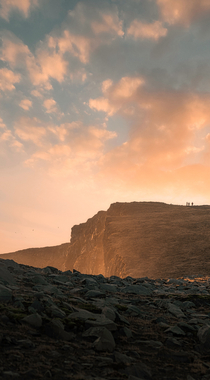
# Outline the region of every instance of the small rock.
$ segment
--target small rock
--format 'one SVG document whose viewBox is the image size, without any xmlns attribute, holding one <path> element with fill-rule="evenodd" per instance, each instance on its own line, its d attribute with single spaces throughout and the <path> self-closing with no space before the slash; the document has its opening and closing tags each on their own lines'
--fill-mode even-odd
<svg viewBox="0 0 210 380">
<path fill-rule="evenodd" d="M 136 364 L 127 368 L 122 372 L 124 372 L 128 375 L 131 375 L 141 379 L 142 378 L 146 380 L 151 380 L 152 376 L 152 375 L 151 371 L 149 367 L 143 363 L 140 363 Z"/>
<path fill-rule="evenodd" d="M 43 330 L 45 334 L 52 338 L 57 339 L 68 341 L 72 340 L 75 336 L 75 334 L 73 333 L 68 332 L 64 330 L 64 326 L 61 321 L 54 319 L 49 322 L 49 323 L 45 325 Z"/>
<path fill-rule="evenodd" d="M 186 316 L 185 315 L 179 307 L 171 303 L 169 303 L 168 306 L 168 311 L 172 314 L 178 318 L 182 318 Z"/>
<path fill-rule="evenodd" d="M 182 346 L 180 342 L 175 338 L 171 337 L 170 337 L 166 340 L 165 344 L 167 347 L 174 348 L 178 348 L 178 347 L 180 348 Z"/>
<path fill-rule="evenodd" d="M 114 322 L 116 318 L 116 315 L 113 309 L 109 307 L 105 306 L 102 310 L 102 312 L 106 317 L 107 318 L 113 321 Z"/>
<path fill-rule="evenodd" d="M 210 349 L 210 325 L 205 325 L 201 327 L 198 331 L 197 335 L 199 339 L 199 340 L 203 345 L 205 348 Z"/>
<path fill-rule="evenodd" d="M 106 296 L 105 293 L 97 290 L 88 290 L 85 295 L 85 297 L 90 299 L 91 298 L 95 298 L 99 297 L 100 298 L 104 298 Z"/>
<path fill-rule="evenodd" d="M 34 327 L 41 327 L 42 325 L 42 317 L 37 313 L 33 314 L 32 314 L 23 318 L 22 321 Z"/>
<path fill-rule="evenodd" d="M 129 294 L 131 293 L 141 295 L 151 296 L 153 292 L 149 289 L 146 287 L 142 285 L 129 285 L 124 288 L 120 290 L 122 291 L 120 292 L 124 293 Z"/>
<path fill-rule="evenodd" d="M 129 328 L 125 327 L 121 330 L 123 330 L 123 332 L 127 338 L 132 338 L 133 337 L 133 333 L 132 332 Z"/>
<path fill-rule="evenodd" d="M 101 291 L 111 292 L 116 293 L 117 291 L 117 287 L 115 285 L 111 284 L 101 284 L 100 287 Z"/>
<path fill-rule="evenodd" d="M 12 300 L 12 291 L 6 287 L 0 284 L 0 302 L 8 302 Z"/>
<path fill-rule="evenodd" d="M 10 371 L 4 371 L 3 374 L 4 379 L 5 378 L 9 377 L 10 378 L 17 378 L 21 376 L 18 374 L 18 373 Z"/>
<path fill-rule="evenodd" d="M 34 344 L 31 340 L 27 339 L 22 339 L 24 340 L 19 340 L 16 342 L 22 346 L 22 347 L 27 348 L 34 348 L 35 345 Z"/>
<path fill-rule="evenodd" d="M 177 326 L 173 326 L 164 331 L 167 333 L 173 333 L 175 335 L 180 336 L 184 336 L 186 335 L 184 331 L 180 328 Z"/>
<path fill-rule="evenodd" d="M 119 352 L 115 352 L 114 357 L 115 355 L 115 361 L 118 363 L 128 364 L 132 363 L 134 359 L 126 355 Z"/>
<path fill-rule="evenodd" d="M 5 265 L 0 264 L 0 279 L 4 285 L 15 285 L 16 283 L 14 276 L 11 274 L 5 266 Z"/>
<path fill-rule="evenodd" d="M 113 351 L 115 347 L 115 342 L 112 334 L 107 328 L 103 327 L 93 327 L 89 329 L 82 335 L 85 337 L 93 336 L 97 336 L 99 338 L 93 343 L 93 347 L 98 351 L 104 351 L 113 352 Z"/>
</svg>

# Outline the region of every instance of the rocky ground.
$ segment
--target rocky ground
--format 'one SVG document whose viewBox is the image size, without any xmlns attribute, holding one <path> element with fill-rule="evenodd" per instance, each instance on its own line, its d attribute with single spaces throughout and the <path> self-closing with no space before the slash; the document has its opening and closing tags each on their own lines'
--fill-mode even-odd
<svg viewBox="0 0 210 380">
<path fill-rule="evenodd" d="M 62 272 L 52 266 L 41 269 L 18 264 L 11 260 L 0 259 L 0 379 L 41 379 L 115 380 L 119 379 L 140 380 L 173 380 L 177 379 L 194 380 L 210 380 L 210 278 L 199 275 L 192 277 L 176 279 L 121 278 L 113 276 L 109 278 L 101 276 L 87 275 L 74 271 Z"/>
</svg>

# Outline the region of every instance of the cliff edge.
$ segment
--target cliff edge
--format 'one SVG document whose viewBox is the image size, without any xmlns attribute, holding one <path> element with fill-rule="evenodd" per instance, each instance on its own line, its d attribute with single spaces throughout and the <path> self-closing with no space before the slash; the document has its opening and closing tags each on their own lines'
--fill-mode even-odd
<svg viewBox="0 0 210 380">
<path fill-rule="evenodd" d="M 83 273 L 98 275 L 102 274 L 107 277 L 114 275 L 121 277 L 131 276 L 136 277 L 162 278 L 186 276 L 200 274 L 209 276 L 210 270 L 210 206 L 185 206 L 173 205 L 157 202 L 141 202 L 119 203 L 112 204 L 107 211 L 100 211 L 86 222 L 72 227 L 71 242 L 55 247 L 37 248 L 1 255 L 1 258 L 9 258 L 23 264 L 37 266 L 42 268 L 48 265 L 54 266 L 63 271 L 75 269 Z"/>
</svg>

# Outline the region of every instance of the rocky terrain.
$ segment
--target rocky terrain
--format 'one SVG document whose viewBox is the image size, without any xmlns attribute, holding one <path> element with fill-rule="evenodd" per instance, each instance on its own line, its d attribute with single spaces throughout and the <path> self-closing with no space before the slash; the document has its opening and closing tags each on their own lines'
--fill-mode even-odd
<svg viewBox="0 0 210 380">
<path fill-rule="evenodd" d="M 121 277 L 131 276 L 135 277 L 166 278 L 193 275 L 199 272 L 207 276 L 210 272 L 210 206 L 196 206 L 190 207 L 154 202 L 134 202 L 130 203 L 113 203 L 107 211 L 101 211 L 84 223 L 72 227 L 71 242 L 56 247 L 38 248 L 6 254 L 2 257 L 14 260 L 19 263 L 36 266 L 43 268 L 48 265 L 53 266 L 63 271 L 75 269 L 83 273 L 92 274 L 102 274 L 108 277 L 114 275 Z"/>
<path fill-rule="evenodd" d="M 156 279 L 127 277 L 122 279 L 116 276 L 90 275 L 68 270 L 63 272 L 53 267 L 37 268 L 16 263 L 12 260 L 0 260 L 0 379 L 34 379 L 113 380 L 210 380 L 210 277 L 200 275 L 184 277 L 177 279 Z"/>
</svg>

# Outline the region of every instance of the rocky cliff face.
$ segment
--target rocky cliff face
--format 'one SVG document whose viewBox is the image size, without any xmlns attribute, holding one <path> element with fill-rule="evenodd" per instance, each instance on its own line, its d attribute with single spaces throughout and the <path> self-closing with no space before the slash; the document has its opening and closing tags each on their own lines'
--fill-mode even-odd
<svg viewBox="0 0 210 380">
<path fill-rule="evenodd" d="M 162 278 L 201 274 L 208 275 L 210 271 L 210 206 L 195 206 L 191 207 L 172 205 L 156 202 L 134 202 L 130 203 L 113 203 L 107 211 L 100 211 L 86 222 L 72 227 L 71 242 L 60 246 L 26 250 L 0 256 L 4 258 L 11 258 L 19 263 L 41 267 L 50 265 L 62 270 L 75 269 L 83 273 L 94 274 L 102 274 L 107 277 L 114 275 L 121 277 L 131 276 L 138 277 Z"/>
<path fill-rule="evenodd" d="M 131 276 L 136 277 L 142 277 L 147 276 L 151 278 L 177 277 L 186 275 L 203 274 L 210 274 L 210 206 L 195 206 L 191 207 L 172 205 L 156 202 L 134 202 L 130 203 L 113 203 L 106 212 L 99 213 L 82 225 L 73 227 L 70 249 L 70 254 L 77 257 L 73 267 L 82 272 L 96 274 L 101 273 L 106 276 L 115 275 L 121 277 Z"/>
<path fill-rule="evenodd" d="M 66 268 L 75 269 L 83 273 L 94 274 L 105 274 L 104 259 L 104 245 L 103 243 L 105 226 L 106 216 L 107 213 L 104 211 L 100 211 L 93 217 L 86 222 L 79 225 L 73 226 L 71 234 L 71 241 L 69 254 L 66 260 Z"/>
</svg>

